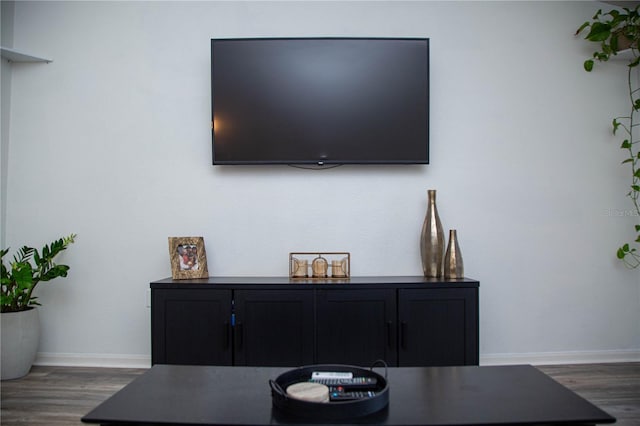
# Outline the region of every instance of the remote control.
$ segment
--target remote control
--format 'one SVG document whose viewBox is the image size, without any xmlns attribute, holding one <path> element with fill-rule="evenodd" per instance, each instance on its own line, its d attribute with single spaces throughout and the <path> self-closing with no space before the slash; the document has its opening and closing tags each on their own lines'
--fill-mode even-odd
<svg viewBox="0 0 640 426">
<path fill-rule="evenodd" d="M 353 377 L 353 373 L 349 372 L 324 372 L 321 371 L 317 372 L 312 372 L 312 379 L 350 379 Z"/>
<path fill-rule="evenodd" d="M 365 391 L 347 392 L 334 390 L 329 393 L 330 401 L 344 401 L 361 399 L 368 398 L 375 396 L 375 392 L 371 391 Z"/>
<path fill-rule="evenodd" d="M 347 378 L 325 379 L 319 378 L 321 379 L 314 378 L 312 377 L 311 381 L 316 383 L 320 383 L 329 386 L 339 386 L 351 388 L 370 388 L 375 387 L 377 383 L 377 379 L 372 377 L 354 377 L 349 379 Z"/>
</svg>

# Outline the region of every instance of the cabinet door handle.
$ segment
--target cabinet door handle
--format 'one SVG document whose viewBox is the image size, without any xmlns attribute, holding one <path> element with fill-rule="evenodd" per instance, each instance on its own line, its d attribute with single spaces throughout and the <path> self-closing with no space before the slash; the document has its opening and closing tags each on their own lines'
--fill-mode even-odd
<svg viewBox="0 0 640 426">
<path fill-rule="evenodd" d="M 392 342 L 392 328 L 393 324 L 391 321 L 387 321 L 386 325 L 387 337 L 388 347 L 391 348 L 393 347 Z"/>
<path fill-rule="evenodd" d="M 400 340 L 401 348 L 406 351 L 406 347 L 407 323 L 403 321 L 401 322 L 400 333 Z"/>
</svg>

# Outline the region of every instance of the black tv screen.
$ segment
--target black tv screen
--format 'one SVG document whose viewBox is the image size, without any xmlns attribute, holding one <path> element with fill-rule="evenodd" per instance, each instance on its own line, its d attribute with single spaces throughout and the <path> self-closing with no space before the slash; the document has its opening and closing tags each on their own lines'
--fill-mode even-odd
<svg viewBox="0 0 640 426">
<path fill-rule="evenodd" d="M 260 38 L 256 39 L 211 39 L 211 51 L 213 164 L 427 164 L 429 160 L 429 39 L 423 38 Z"/>
</svg>

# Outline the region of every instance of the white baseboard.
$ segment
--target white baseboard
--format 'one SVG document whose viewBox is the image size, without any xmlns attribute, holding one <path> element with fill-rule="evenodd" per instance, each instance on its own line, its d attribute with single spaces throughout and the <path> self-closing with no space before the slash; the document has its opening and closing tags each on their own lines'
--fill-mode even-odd
<svg viewBox="0 0 640 426">
<path fill-rule="evenodd" d="M 520 353 L 480 354 L 480 365 L 509 365 L 520 364 L 543 365 L 567 364 L 605 363 L 628 362 L 640 362 L 640 350 L 606 350 L 602 351 L 580 351 L 558 352 L 526 353 Z"/>
<path fill-rule="evenodd" d="M 90 367 L 125 368 L 151 368 L 151 356 L 143 355 L 113 354 L 96 354 L 74 353 L 55 353 L 39 352 L 33 365 L 61 366 Z"/>
<path fill-rule="evenodd" d="M 566 364 L 604 363 L 627 362 L 640 362 L 640 350 L 574 351 L 562 352 L 480 354 L 480 365 L 509 365 L 520 364 L 543 365 Z M 87 354 L 65 353 L 53 353 L 39 352 L 34 365 L 63 366 L 103 367 L 114 368 L 148 368 L 152 365 L 150 356 L 144 355 L 110 354 Z"/>
</svg>

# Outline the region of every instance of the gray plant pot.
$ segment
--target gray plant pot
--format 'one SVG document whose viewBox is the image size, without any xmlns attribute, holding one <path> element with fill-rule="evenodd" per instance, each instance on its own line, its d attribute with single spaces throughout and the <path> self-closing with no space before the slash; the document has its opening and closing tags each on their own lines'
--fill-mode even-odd
<svg viewBox="0 0 640 426">
<path fill-rule="evenodd" d="M 29 373 L 31 367 L 35 359 L 39 341 L 40 327 L 38 310 L 34 308 L 25 311 L 5 313 L 0 314 L 1 330 L 1 340 L 0 344 L 1 360 L 1 380 L 8 380 L 22 377 Z"/>
</svg>

